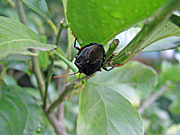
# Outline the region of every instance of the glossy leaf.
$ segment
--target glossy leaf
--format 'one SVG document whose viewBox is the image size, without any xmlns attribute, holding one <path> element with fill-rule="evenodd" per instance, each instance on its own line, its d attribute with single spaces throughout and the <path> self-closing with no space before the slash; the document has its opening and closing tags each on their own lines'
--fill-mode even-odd
<svg viewBox="0 0 180 135">
<path fill-rule="evenodd" d="M 146 48 L 141 51 L 159 51 L 171 49 L 178 47 L 180 44 L 180 28 L 176 25 L 169 21 L 165 21 L 159 25 L 157 29 L 156 28 L 152 35 L 150 35 L 142 45 L 142 48 Z M 116 52 L 118 52 L 128 45 L 128 44 L 136 35 L 140 30 L 141 29 L 137 27 L 135 28 L 131 28 L 117 35 L 116 38 L 120 40 L 120 43 L 117 49 L 116 48 Z"/>
<path fill-rule="evenodd" d="M 4 86 L 4 85 L 0 88 L 6 93 L 7 91 L 9 95 L 10 94 L 16 97 L 24 103 L 27 109 L 28 113 L 29 114 L 27 118 L 27 122 L 22 124 L 24 124 L 24 126 L 23 130 L 25 129 L 27 133 L 32 134 L 36 133 L 40 128 L 42 132 L 44 130 L 45 122 L 45 116 L 44 112 L 41 107 L 42 106 L 39 106 L 33 98 L 20 87 L 18 86 Z M 11 110 L 11 108 L 7 108 L 6 106 L 7 111 Z M 19 107 L 22 105 L 18 104 L 14 107 L 20 106 Z M 16 129 L 16 125 L 12 125 L 14 129 L 15 127 Z M 18 110 L 17 112 L 18 114 L 18 111 L 21 111 L 21 114 L 23 110 Z M 17 121 L 16 121 L 17 123 L 19 122 Z M 1 100 L 0 103 L 1 105 Z M 4 96 L 4 93 L 3 94 Z"/>
<path fill-rule="evenodd" d="M 1 85 L 0 88 L 2 90 L 2 94 L 0 102 L 0 134 L 5 135 L 10 134 L 8 135 L 15 134 L 22 135 L 25 128 L 26 122 L 28 118 L 28 109 L 26 104 L 17 96 L 13 93 L 12 94 L 12 90 L 9 88 Z"/>
<path fill-rule="evenodd" d="M 88 80 L 90 81 L 90 82 L 104 86 L 105 86 L 114 90 L 121 94 L 128 99 L 135 105 L 138 105 L 139 103 L 140 98 L 142 98 L 148 95 L 149 93 L 157 83 L 157 75 L 154 69 L 143 64 L 136 62 L 130 62 L 128 63 L 122 67 L 117 67 L 110 71 L 111 72 L 103 71 L 97 74 L 97 75 Z"/>
<path fill-rule="evenodd" d="M 134 57 L 137 53 L 141 51 L 150 44 L 147 41 L 152 38 L 150 37 L 155 37 L 156 39 L 156 34 L 158 34 L 156 30 L 161 24 L 169 18 L 172 13 L 172 11 L 177 9 L 179 7 L 180 3 L 180 1 L 178 0 L 172 0 L 168 1 L 162 6 L 149 18 L 145 24 L 142 29 L 130 43 L 121 51 L 115 56 L 112 59 L 112 63 L 114 64 L 112 65 L 125 63 Z M 155 42 L 156 41 L 149 41 L 151 42 Z"/>
<path fill-rule="evenodd" d="M 154 32 L 154 33 L 149 36 L 147 40 L 146 40 L 142 46 L 147 48 L 143 49 L 145 50 L 142 51 L 158 51 L 170 49 L 178 47 L 180 44 L 180 28 L 176 25 L 173 23 L 169 21 L 166 21 L 162 23 Z M 149 46 L 147 47 L 146 46 Z"/>
<path fill-rule="evenodd" d="M 37 133 L 35 132 L 40 133 L 44 130 L 45 126 L 46 122 L 45 124 L 45 118 L 46 120 L 44 112 L 41 106 L 37 104 L 37 103 L 34 98 L 33 98 L 28 94 L 24 91 L 20 91 L 17 93 L 22 100 L 27 104 L 29 111 L 29 115 L 26 125 L 26 131 L 30 134 Z"/>
<path fill-rule="evenodd" d="M 50 18 L 48 8 L 45 0 L 20 0 L 30 8 L 36 12 L 47 20 Z"/>
<path fill-rule="evenodd" d="M 49 63 L 49 57 L 47 52 L 39 51 L 38 56 L 38 61 L 41 69 L 46 69 L 48 67 Z"/>
<path fill-rule="evenodd" d="M 6 60 L 5 58 L 11 55 L 17 55 L 20 57 L 24 57 L 19 55 L 38 55 L 33 53 L 26 49 L 38 49 L 44 51 L 48 51 L 53 49 L 57 47 L 54 45 L 46 44 L 41 42 L 41 37 L 27 27 L 20 23 L 8 18 L 4 17 L 0 17 L 0 56 L 0 60 L 2 59 Z M 12 58 L 9 60 L 13 60 L 16 59 L 17 61 L 17 58 L 10 57 Z"/>
<path fill-rule="evenodd" d="M 75 1 L 77 0 L 68 0 L 67 3 L 67 10 L 66 14 L 68 22 L 68 24 L 72 31 L 74 35 L 78 38 L 78 42 L 83 46 L 89 43 L 94 43 L 92 42 L 98 43 L 105 44 L 111 39 L 116 36 L 116 35 L 137 22 L 146 18 L 151 15 L 156 10 L 166 1 L 164 0 L 150 0 L 152 1 L 146 0 L 147 1 L 139 0 L 135 0 L 137 1 L 131 0 L 110 0 L 112 1 L 102 0 L 98 1 L 94 0 L 90 0 L 86 1 L 82 0 Z"/>
<path fill-rule="evenodd" d="M 142 135 L 144 134 L 143 125 L 141 117 L 137 111 L 128 100 L 125 99 L 122 95 L 115 91 L 111 89 L 104 86 L 99 85 L 88 82 L 86 82 L 81 92 L 80 101 L 80 108 L 77 125 L 77 134 L 80 135 L 118 135 L 122 134 L 123 135 L 127 134 L 136 135 Z"/>
</svg>

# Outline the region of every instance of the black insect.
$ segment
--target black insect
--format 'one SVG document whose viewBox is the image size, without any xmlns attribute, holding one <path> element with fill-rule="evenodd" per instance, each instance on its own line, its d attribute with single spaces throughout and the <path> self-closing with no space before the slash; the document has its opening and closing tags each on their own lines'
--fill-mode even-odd
<svg viewBox="0 0 180 135">
<path fill-rule="evenodd" d="M 81 48 L 77 47 L 76 44 L 77 39 L 74 35 L 75 38 L 74 47 L 75 48 L 79 51 L 74 57 L 76 58 L 75 62 L 74 62 L 77 67 L 80 70 L 77 72 L 72 74 L 60 76 L 54 76 L 54 78 L 61 77 L 63 77 L 73 75 L 77 73 L 83 73 L 87 76 L 89 76 L 96 72 L 96 71 L 100 71 L 101 67 L 102 68 L 107 71 L 109 71 L 115 67 L 119 65 L 120 64 L 117 64 L 113 67 L 109 69 L 108 69 L 104 67 L 103 66 L 104 63 L 106 58 L 106 54 L 103 45 L 96 43 L 91 43 Z M 80 83 L 80 76 L 79 78 L 79 85 Z"/>
<path fill-rule="evenodd" d="M 89 76 L 96 72 L 96 71 L 100 71 L 101 67 L 103 67 L 103 66 L 106 56 L 103 46 L 103 45 L 95 43 L 91 43 L 87 45 L 80 49 L 81 48 L 74 47 L 80 51 L 75 55 L 75 57 L 76 59 L 74 63 L 75 63 L 75 64 L 79 70 L 80 73 L 83 73 L 87 75 L 88 76 Z"/>
</svg>

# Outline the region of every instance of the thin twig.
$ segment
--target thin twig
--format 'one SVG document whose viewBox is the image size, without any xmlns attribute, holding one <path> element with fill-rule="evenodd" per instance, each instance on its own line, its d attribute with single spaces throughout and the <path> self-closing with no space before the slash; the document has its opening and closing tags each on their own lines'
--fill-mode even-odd
<svg viewBox="0 0 180 135">
<path fill-rule="evenodd" d="M 54 64 L 54 57 L 53 59 L 52 57 L 51 62 L 49 69 L 46 83 L 45 88 L 44 101 L 43 107 L 45 110 L 46 106 L 47 99 L 48 87 L 52 77 L 52 72 Z"/>
<path fill-rule="evenodd" d="M 16 0 L 16 7 L 21 24 L 22 23 L 27 26 L 28 26 L 28 25 L 25 13 L 23 7 L 22 2 L 20 0 Z"/>
<path fill-rule="evenodd" d="M 16 9 L 15 4 L 12 0 L 7 0 L 7 2 L 11 5 L 13 9 Z"/>
<path fill-rule="evenodd" d="M 141 115 L 145 110 L 146 109 L 153 103 L 161 96 L 168 90 L 166 86 L 163 86 L 159 92 L 154 94 L 155 95 L 151 95 L 153 96 L 147 101 L 143 104 L 142 105 L 138 110 L 138 111 Z"/>
<path fill-rule="evenodd" d="M 61 77 L 63 78 L 58 78 L 57 83 L 58 96 L 59 94 L 60 96 L 65 88 L 65 83 L 66 85 L 65 81 L 65 77 Z M 63 122 L 64 118 L 64 103 L 63 102 L 59 104 L 57 112 L 57 117 L 60 122 Z M 66 73 L 65 70 L 65 68 L 62 73 L 66 74 L 64 73 Z"/>
<path fill-rule="evenodd" d="M 48 108 L 47 113 L 47 114 L 51 114 L 52 111 L 63 101 L 64 101 L 67 96 L 74 88 L 74 87 L 77 83 L 77 81 L 75 81 L 73 82 L 66 86 L 66 87 L 62 93 L 56 101 Z"/>
<path fill-rule="evenodd" d="M 46 114 L 47 117 L 50 122 L 53 126 L 55 130 L 55 132 L 59 135 L 67 135 L 66 130 L 63 124 L 58 121 L 54 113 L 50 114 Z"/>
<path fill-rule="evenodd" d="M 59 38 L 63 29 L 64 29 L 64 25 L 65 19 L 63 18 L 60 22 L 59 30 L 58 31 L 55 41 L 55 45 L 58 46 Z"/>
<path fill-rule="evenodd" d="M 48 87 L 52 77 L 52 72 L 54 65 L 54 57 L 52 53 L 52 55 L 51 62 L 48 73 L 46 84 L 45 89 L 44 102 L 43 106 L 44 110 L 45 110 L 47 102 L 47 99 Z M 57 47 L 59 40 L 59 38 L 63 28 L 64 19 L 60 21 L 60 24 L 57 36 L 56 37 L 55 44 Z"/>
<path fill-rule="evenodd" d="M 53 22 L 49 19 L 48 21 L 47 19 L 47 22 L 53 30 L 55 35 L 56 35 L 58 31 L 57 28 Z"/>
<path fill-rule="evenodd" d="M 43 100 L 43 93 L 45 89 L 45 86 L 43 78 L 41 72 L 38 61 L 37 56 L 33 56 L 32 59 L 33 70 L 35 74 L 38 84 L 39 89 L 40 91 L 41 97 Z M 20 22 L 27 26 L 28 26 L 27 20 L 25 15 L 22 3 L 20 0 L 16 0 L 16 8 L 18 12 L 18 17 L 19 15 Z M 31 52 L 35 53 L 37 52 L 33 49 L 30 49 Z"/>
</svg>

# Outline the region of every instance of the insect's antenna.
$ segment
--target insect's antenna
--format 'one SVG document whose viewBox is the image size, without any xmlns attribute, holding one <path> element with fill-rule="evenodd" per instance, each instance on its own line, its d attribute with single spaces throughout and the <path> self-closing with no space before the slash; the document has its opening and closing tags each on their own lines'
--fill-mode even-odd
<svg viewBox="0 0 180 135">
<path fill-rule="evenodd" d="M 73 75 L 79 73 L 79 71 L 71 74 L 59 76 L 55 76 L 52 78 L 64 77 Z"/>
</svg>

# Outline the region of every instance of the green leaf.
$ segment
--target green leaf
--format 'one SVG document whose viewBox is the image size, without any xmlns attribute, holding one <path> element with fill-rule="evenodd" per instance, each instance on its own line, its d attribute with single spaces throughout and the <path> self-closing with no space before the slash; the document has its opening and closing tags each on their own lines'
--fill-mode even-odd
<svg viewBox="0 0 180 135">
<path fill-rule="evenodd" d="M 17 54 L 13 54 L 11 55 L 10 55 L 6 57 L 1 60 L 2 62 L 15 61 L 19 60 L 20 61 L 26 61 L 32 58 L 31 57 L 30 55 L 23 55 L 23 56 L 20 54 L 21 55 Z M 33 55 L 34 55 L 34 54 L 33 53 Z"/>
<path fill-rule="evenodd" d="M 17 93 L 22 100 L 27 104 L 29 111 L 29 115 L 26 125 L 26 131 L 30 134 L 36 133 L 37 132 L 39 133 L 43 131 L 45 127 L 45 120 L 46 118 L 41 106 L 37 104 L 37 102 L 28 94 L 24 91 L 20 91 Z"/>
<path fill-rule="evenodd" d="M 7 85 L 17 85 L 17 80 L 14 79 L 13 76 L 9 75 L 5 75 L 3 78 L 4 83 Z"/>
<path fill-rule="evenodd" d="M 49 57 L 47 52 L 39 51 L 38 56 L 38 61 L 41 69 L 44 69 L 48 67 L 49 63 Z"/>
<path fill-rule="evenodd" d="M 44 20 L 49 20 L 50 17 L 49 14 L 48 8 L 45 0 L 20 0 L 30 8 L 36 12 L 44 18 L 46 19 Z"/>
<path fill-rule="evenodd" d="M 41 106 L 39 106 L 35 100 L 27 93 L 20 87 L 18 86 L 8 86 L 8 87 L 3 85 L 1 88 L 3 89 L 3 91 L 13 94 L 13 96 L 15 96 L 23 102 L 26 106 L 29 115 L 28 116 L 27 121 L 28 122 L 24 123 L 24 129 L 30 134 L 36 133 L 37 131 L 41 130 L 41 133 L 44 129 L 45 125 L 45 116 L 44 111 L 43 111 Z M 10 111 L 11 109 L 12 108 L 7 108 L 7 111 Z M 0 99 L 0 103 L 1 105 L 1 101 Z M 18 104 L 17 106 L 19 106 Z"/>
<path fill-rule="evenodd" d="M 146 48 L 141 51 L 158 51 L 172 49 L 178 47 L 180 44 L 180 28 L 176 25 L 169 21 L 165 21 L 161 23 L 150 36 L 148 36 L 144 42 L 143 41 L 142 48 Z M 135 36 L 140 30 L 141 29 L 137 27 L 135 28 L 131 28 L 117 35 L 116 38 L 120 40 L 120 44 L 119 45 L 117 50 L 116 48 L 116 52 L 118 52 L 128 45 L 128 44 Z"/>
<path fill-rule="evenodd" d="M 53 49 L 57 47 L 54 45 L 47 44 L 43 43 L 41 43 L 41 37 L 24 25 L 11 19 L 3 17 L 0 17 L 0 60 L 7 57 L 11 55 L 12 55 L 38 55 L 33 53 L 26 49 L 38 49 L 44 51 L 48 51 Z M 11 60 L 18 59 L 12 57 Z M 20 56 L 22 57 L 24 56 Z"/>
<path fill-rule="evenodd" d="M 48 51 L 53 49 L 57 47 L 55 45 L 45 44 L 38 41 L 33 40 L 29 39 L 20 39 L 18 40 L 13 40 L 1 43 L 0 44 L 1 48 L 2 47 L 0 51 L 0 59 L 2 59 L 10 55 L 14 54 L 29 55 L 33 56 L 37 56 L 38 55 L 31 52 L 28 50 L 26 49 L 38 49 L 44 51 Z M 10 60 L 15 60 L 13 59 L 12 59 Z"/>
<path fill-rule="evenodd" d="M 28 109 L 26 104 L 17 96 L 12 92 L 11 88 L 7 87 L 3 85 L 3 87 L 1 84 L 0 88 L 2 92 L 2 95 L 0 101 L 0 134 L 3 135 L 10 135 L 14 134 L 23 135 L 23 131 L 25 128 L 26 123 L 28 116 Z"/>
<path fill-rule="evenodd" d="M 95 0 L 90 0 L 86 1 L 82 0 L 74 1 L 76 0 L 68 0 L 67 3 L 67 9 L 66 14 L 68 22 L 68 24 L 71 29 L 73 33 L 77 38 L 79 43 L 83 46 L 89 43 L 93 43 L 94 42 L 104 44 L 106 43 L 116 35 L 132 25 L 150 16 L 156 10 L 166 1 L 164 0 L 153 0 L 149 1 L 137 0 L 136 1 L 132 0 L 110 0 L 112 1 L 102 0 L 97 1 Z"/>
<path fill-rule="evenodd" d="M 169 18 L 172 13 L 172 11 L 177 9 L 178 8 L 180 4 L 180 0 L 169 0 L 158 9 L 151 17 L 146 20 L 145 24 L 142 29 L 133 39 L 127 46 L 116 55 L 112 58 L 112 61 L 113 65 L 118 64 L 120 64 L 125 63 L 131 59 L 139 52 L 149 45 L 147 42 L 147 39 L 148 41 L 150 37 L 152 37 L 156 36 L 157 33 L 155 33 L 157 28 L 165 21 Z"/>
<path fill-rule="evenodd" d="M 100 85 L 105 86 L 114 90 L 121 94 L 125 97 L 131 101 L 131 103 L 135 104 L 139 103 L 140 98 L 142 98 L 148 95 L 149 93 L 157 83 L 157 75 L 155 71 L 155 70 L 150 67 L 140 63 L 136 62 L 130 62 L 128 63 L 122 67 L 117 67 L 112 70 L 108 72 L 107 71 L 103 71 L 90 79 L 89 80 L 89 81 Z"/>
<path fill-rule="evenodd" d="M 169 21 L 164 21 L 166 22 L 161 23 L 159 27 L 154 31 L 154 33 L 150 35 L 142 45 L 142 47 L 146 47 L 146 48 L 142 51 L 158 51 L 170 49 L 178 47 L 180 44 L 180 28 L 176 25 L 173 23 Z M 149 46 L 147 47 L 145 46 Z"/>
<path fill-rule="evenodd" d="M 77 134 L 80 135 L 105 135 L 103 134 L 110 135 L 121 135 L 119 134 L 126 135 L 124 134 L 131 135 L 142 135 L 144 134 L 143 125 L 141 117 L 138 112 L 132 105 L 129 101 L 125 99 L 122 95 L 113 90 L 106 87 L 87 82 L 84 84 L 80 97 L 80 109 L 77 124 Z"/>
</svg>

